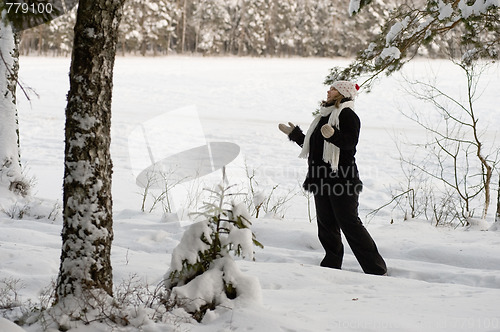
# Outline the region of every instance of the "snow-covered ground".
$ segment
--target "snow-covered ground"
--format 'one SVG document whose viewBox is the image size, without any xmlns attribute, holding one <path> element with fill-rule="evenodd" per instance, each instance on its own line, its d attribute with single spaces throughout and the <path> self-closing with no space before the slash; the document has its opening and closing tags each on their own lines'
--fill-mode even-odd
<svg viewBox="0 0 500 332">
<path fill-rule="evenodd" d="M 370 94 L 360 94 L 355 108 L 363 123 L 357 157 L 365 187 L 360 199 L 360 214 L 389 266 L 389 277 L 364 275 L 347 245 L 343 271 L 321 268 L 322 249 L 317 239 L 315 222 L 309 222 L 306 199 L 299 191 L 306 170 L 305 161 L 297 158 L 299 151 L 277 128 L 277 123 L 291 121 L 307 128 L 318 102 L 327 95 L 322 81 L 332 66 L 346 64 L 346 60 L 308 59 L 201 58 L 195 57 L 138 58 L 116 58 L 112 133 L 114 224 L 112 259 L 115 285 L 135 274 L 150 286 L 159 283 L 168 269 L 172 252 L 190 222 L 181 209 L 202 187 L 217 184 L 221 177 L 221 171 L 175 187 L 171 199 L 181 220 L 162 215 L 161 206 L 151 213 L 141 213 L 142 190 L 135 182 L 141 165 L 168 158 L 175 152 L 184 151 L 206 142 L 229 142 L 240 147 L 239 155 L 227 166 L 228 180 L 248 192 L 246 170 L 254 171 L 259 189 L 266 195 L 278 184 L 276 195 L 297 193 L 285 206 L 284 219 L 262 216 L 252 220 L 254 233 L 265 249 L 256 249 L 255 261 L 237 260 L 238 265 L 244 273 L 258 278 L 262 289 L 262 300 L 256 303 L 237 302 L 232 309 L 221 308 L 208 315 L 200 325 L 176 320 L 170 324 L 146 324 L 142 331 L 453 331 L 500 331 L 500 233 L 472 228 L 435 227 L 427 220 L 404 221 L 399 213 L 386 209 L 372 218 L 365 218 L 369 212 L 390 200 L 388 189 L 402 181 L 398 154 L 393 138 L 401 135 L 414 139 L 424 136 L 424 132 L 400 114 L 398 108 L 405 108 L 409 99 L 399 88 L 400 74 L 379 81 Z M 58 275 L 62 217 L 35 219 L 34 214 L 47 215 L 62 201 L 65 96 L 68 90 L 69 59 L 28 57 L 21 59 L 20 77 L 24 86 L 34 89 L 39 96 L 29 102 L 19 93 L 22 160 L 37 183 L 33 195 L 43 201 L 17 203 L 17 209 L 29 205 L 31 217 L 15 220 L 0 212 L 0 280 L 20 279 L 20 301 L 36 300 L 39 293 Z M 437 78 L 436 84 L 444 90 L 457 89 L 463 80 L 459 71 L 447 61 L 416 60 L 404 69 L 409 76 Z M 493 138 L 498 134 L 500 119 L 497 115 L 499 71 L 497 66 L 483 76 L 484 91 L 476 106 L 481 121 L 490 123 L 485 136 Z M 130 139 L 139 127 L 146 138 L 137 148 Z M 14 211 L 13 202 L 3 193 L 0 203 L 7 212 Z M 107 327 L 94 325 L 77 331 L 106 331 Z M 429 112 L 429 106 L 413 103 L 422 113 Z M 7 322 L 0 320 L 0 331 L 8 331 Z M 486 221 L 493 223 L 493 212 Z M 31 326 L 27 331 L 36 331 L 37 326 Z M 148 199 L 146 209 L 153 203 Z"/>
</svg>

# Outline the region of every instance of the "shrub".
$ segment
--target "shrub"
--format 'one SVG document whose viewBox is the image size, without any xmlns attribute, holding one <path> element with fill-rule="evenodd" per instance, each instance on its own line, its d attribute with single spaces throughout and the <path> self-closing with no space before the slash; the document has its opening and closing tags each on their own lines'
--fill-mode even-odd
<svg viewBox="0 0 500 332">
<path fill-rule="evenodd" d="M 202 219 L 189 227 L 184 234 L 178 246 L 174 249 L 170 268 L 165 277 L 165 286 L 167 290 L 168 297 L 174 297 L 179 304 L 197 320 L 201 321 L 207 310 L 215 309 L 218 305 L 229 305 L 228 301 L 237 298 L 253 300 L 260 298 L 260 287 L 257 280 L 243 275 L 239 270 L 231 255 L 254 259 L 254 245 L 264 247 L 256 239 L 250 228 L 251 224 L 249 214 L 243 203 L 226 202 L 227 198 L 236 195 L 230 193 L 231 188 L 221 184 L 214 190 L 209 190 L 213 202 L 205 203 L 201 212 L 195 214 Z"/>
</svg>

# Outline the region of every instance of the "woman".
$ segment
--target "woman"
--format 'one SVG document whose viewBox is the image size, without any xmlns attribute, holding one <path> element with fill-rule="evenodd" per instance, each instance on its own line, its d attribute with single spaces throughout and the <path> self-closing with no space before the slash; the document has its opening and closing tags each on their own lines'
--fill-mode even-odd
<svg viewBox="0 0 500 332">
<path fill-rule="evenodd" d="M 289 121 L 289 125 L 279 124 L 279 129 L 302 148 L 299 157 L 308 158 L 308 173 L 303 187 L 312 193 L 315 201 L 319 239 L 326 253 L 320 265 L 326 267 L 341 269 L 344 250 L 341 235 L 341 230 L 365 273 L 379 275 L 384 275 L 388 272 L 386 265 L 369 233 L 363 225 L 358 215 L 358 200 L 362 187 L 355 161 L 356 146 L 358 142 L 360 127 L 360 121 L 354 110 L 354 102 L 359 86 L 348 81 L 335 81 L 327 92 L 327 99 L 321 103 L 319 113 L 311 124 L 309 129 L 305 135 L 299 127 Z"/>
</svg>

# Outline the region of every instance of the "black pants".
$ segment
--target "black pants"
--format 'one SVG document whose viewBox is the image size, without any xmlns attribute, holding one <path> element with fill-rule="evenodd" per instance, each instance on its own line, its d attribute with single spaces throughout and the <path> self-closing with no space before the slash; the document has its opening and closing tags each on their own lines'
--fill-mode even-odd
<svg viewBox="0 0 500 332">
<path fill-rule="evenodd" d="M 341 236 L 341 230 L 364 272 L 368 274 L 383 275 L 388 271 L 385 263 L 378 251 L 376 244 L 362 223 L 358 215 L 358 202 L 359 194 L 346 191 L 338 194 L 318 194 L 314 196 L 315 200 L 318 228 L 318 235 L 321 243 L 325 250 L 326 254 L 321 263 L 321 266 L 340 269 L 342 265 L 343 255 L 344 251 Z"/>
</svg>

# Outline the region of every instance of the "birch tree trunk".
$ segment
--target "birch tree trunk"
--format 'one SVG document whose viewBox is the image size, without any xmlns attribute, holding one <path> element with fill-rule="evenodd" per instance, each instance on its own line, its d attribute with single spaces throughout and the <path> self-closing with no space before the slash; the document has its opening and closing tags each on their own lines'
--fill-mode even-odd
<svg viewBox="0 0 500 332">
<path fill-rule="evenodd" d="M 0 24 L 0 187 L 7 188 L 17 194 L 25 195 L 28 194 L 29 186 L 28 182 L 23 176 L 21 171 L 19 141 L 19 137 L 18 116 L 16 104 L 16 88 L 18 79 L 19 61 L 18 44 L 11 26 L 3 20 Z"/>
<path fill-rule="evenodd" d="M 496 225 L 500 225 L 500 178 L 499 180 L 498 188 L 497 199 L 497 207 L 496 211 L 495 222 L 499 224 Z"/>
<path fill-rule="evenodd" d="M 91 290 L 102 291 L 112 296 L 112 271 L 110 255 L 113 232 L 111 185 L 112 165 L 110 154 L 110 137 L 113 70 L 116 50 L 117 32 L 122 13 L 124 0 L 80 0 L 77 15 L 70 73 L 70 87 L 66 112 L 65 141 L 65 171 L 64 178 L 62 247 L 60 268 L 57 283 L 57 301 L 73 296 L 80 299 Z"/>
</svg>

